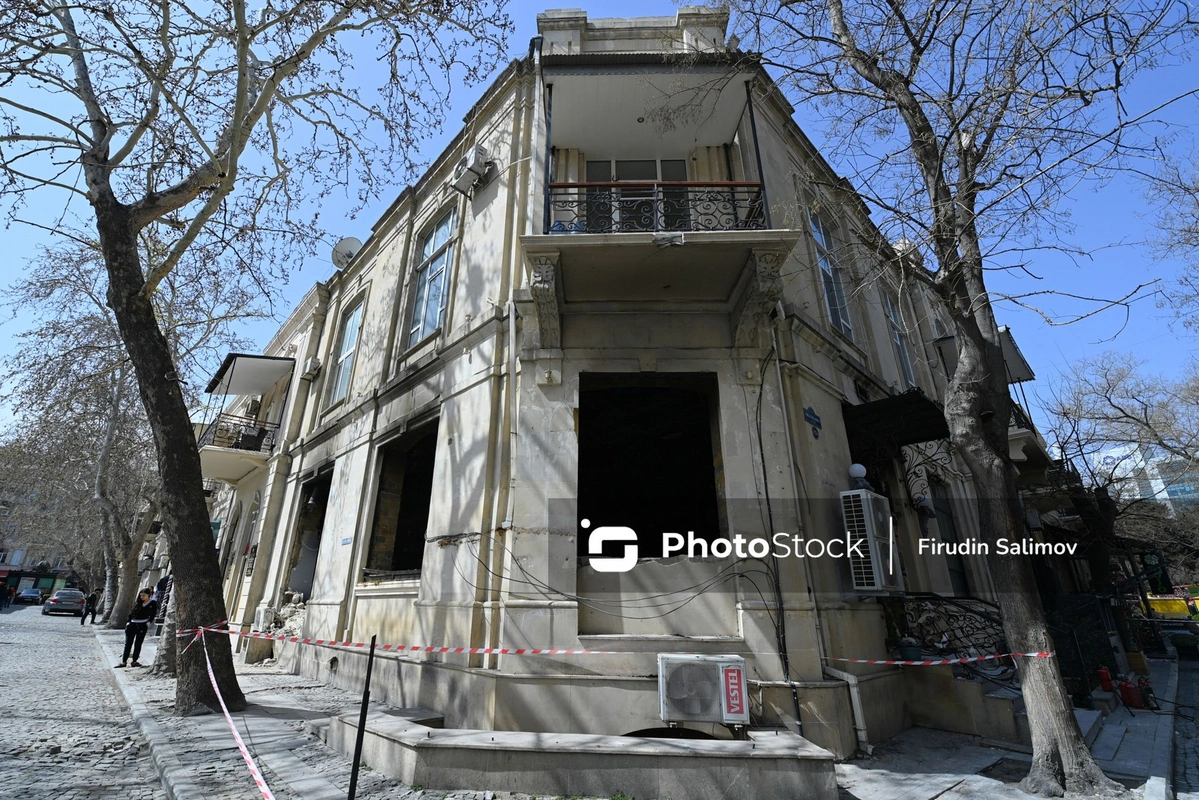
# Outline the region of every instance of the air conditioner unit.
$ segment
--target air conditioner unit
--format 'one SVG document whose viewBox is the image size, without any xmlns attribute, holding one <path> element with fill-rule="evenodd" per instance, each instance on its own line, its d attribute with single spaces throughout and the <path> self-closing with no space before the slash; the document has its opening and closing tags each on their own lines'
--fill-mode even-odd
<svg viewBox="0 0 1199 800">
<path fill-rule="evenodd" d="M 715 722 L 729 724 L 748 724 L 749 718 L 745 663 L 742 657 L 730 655 L 658 654 L 660 714 L 662 720 L 669 722 Z"/>
<path fill-rule="evenodd" d="M 305 363 L 300 377 L 305 380 L 310 380 L 316 377 L 321 367 L 321 363 L 318 357 L 313 356 L 307 359 Z"/>
<path fill-rule="evenodd" d="M 486 150 L 480 146 L 476 146 L 456 164 L 451 184 L 453 188 L 464 195 L 471 196 L 474 189 L 484 181 L 493 163 L 489 160 Z"/>
<path fill-rule="evenodd" d="M 845 533 L 850 553 L 848 558 L 854 589 L 862 591 L 897 591 L 903 588 L 902 574 L 894 544 L 890 507 L 887 498 L 867 490 L 853 490 L 839 493 Z"/>
</svg>

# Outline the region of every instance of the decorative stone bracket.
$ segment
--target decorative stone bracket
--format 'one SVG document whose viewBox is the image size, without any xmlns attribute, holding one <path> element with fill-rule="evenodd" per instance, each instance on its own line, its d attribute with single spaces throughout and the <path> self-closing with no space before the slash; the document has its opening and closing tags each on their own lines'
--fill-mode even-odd
<svg viewBox="0 0 1199 800">
<path fill-rule="evenodd" d="M 754 248 L 750 254 L 747 265 L 750 272 L 747 283 L 732 314 L 734 346 L 740 350 L 761 348 L 763 325 L 772 309 L 782 296 L 783 286 L 781 267 L 787 255 L 787 249 L 776 249 Z M 743 356 L 737 359 L 738 382 L 744 384 L 755 384 L 761 381 L 759 358 Z"/>
<path fill-rule="evenodd" d="M 536 350 L 561 349 L 561 302 L 560 282 L 558 278 L 560 254 L 557 250 L 530 253 L 528 257 L 530 270 L 528 286 L 533 303 L 534 314 L 537 322 Z"/>
<path fill-rule="evenodd" d="M 781 276 L 781 266 L 787 254 L 785 250 L 756 248 L 751 251 L 747 266 L 751 271 L 748 282 L 734 311 L 734 341 L 737 348 L 759 347 L 760 333 L 763 321 L 782 295 L 783 283 Z"/>
</svg>

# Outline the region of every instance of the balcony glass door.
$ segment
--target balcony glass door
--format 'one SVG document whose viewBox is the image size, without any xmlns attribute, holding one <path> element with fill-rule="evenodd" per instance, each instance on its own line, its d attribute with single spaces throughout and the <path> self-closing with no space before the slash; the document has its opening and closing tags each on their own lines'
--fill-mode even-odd
<svg viewBox="0 0 1199 800">
<path fill-rule="evenodd" d="M 690 228 L 689 192 L 685 186 L 660 186 L 660 182 L 686 182 L 687 167 L 685 159 L 660 160 L 642 159 L 638 160 L 586 161 L 586 180 L 588 185 L 586 196 L 586 231 L 591 232 L 637 232 L 663 230 L 685 230 Z M 626 186 L 613 185 L 621 183 L 630 184 Z"/>
</svg>

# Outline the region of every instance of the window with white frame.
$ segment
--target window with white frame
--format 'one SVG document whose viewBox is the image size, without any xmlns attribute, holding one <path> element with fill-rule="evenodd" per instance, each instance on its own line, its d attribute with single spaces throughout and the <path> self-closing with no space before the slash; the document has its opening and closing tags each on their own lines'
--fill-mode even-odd
<svg viewBox="0 0 1199 800">
<path fill-rule="evenodd" d="M 437 330 L 442 324 L 446 308 L 447 286 L 453 251 L 453 235 L 457 211 L 450 209 L 435 223 L 430 231 L 421 239 L 418 250 L 419 263 L 414 276 L 415 297 L 410 320 L 408 347 L 412 347 Z"/>
<path fill-rule="evenodd" d="M 890 294 L 883 292 L 884 311 L 888 321 L 890 336 L 893 343 L 896 357 L 905 389 L 910 389 L 916 386 L 905 330 L 897 301 L 892 298 Z"/>
<path fill-rule="evenodd" d="M 830 321 L 833 327 L 847 337 L 852 338 L 852 326 L 845 294 L 842 270 L 836 265 L 834 257 L 834 240 L 824 220 L 817 213 L 810 213 L 810 222 L 816 250 L 816 256 L 821 275 L 822 286 Z"/>
<path fill-rule="evenodd" d="M 329 375 L 328 404 L 333 404 L 343 400 L 348 393 L 363 310 L 363 304 L 360 300 L 347 312 L 343 313 L 334 360 Z"/>
</svg>

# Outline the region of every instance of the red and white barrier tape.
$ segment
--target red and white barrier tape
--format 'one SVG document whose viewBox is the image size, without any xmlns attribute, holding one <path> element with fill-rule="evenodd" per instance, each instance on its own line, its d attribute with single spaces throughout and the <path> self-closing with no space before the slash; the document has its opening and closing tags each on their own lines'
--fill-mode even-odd
<svg viewBox="0 0 1199 800">
<path fill-rule="evenodd" d="M 836 658 L 828 658 L 824 660 L 851 663 L 910 666 L 925 666 L 944 665 L 991 660 L 1013 657 L 1050 658 L 1054 656 L 1053 652 L 1015 652 L 1011 653 L 947 659 L 929 660 L 887 660 Z"/>
<path fill-rule="evenodd" d="M 199 629 L 196 637 L 200 642 L 205 657 L 209 678 L 223 713 L 243 758 L 255 783 L 265 800 L 275 800 L 275 797 L 264 779 L 252 756 L 243 741 L 226 706 L 225 702 L 220 692 L 204 639 L 204 629 Z"/>
<path fill-rule="evenodd" d="M 553 655 L 625 655 L 630 653 L 619 651 L 607 651 L 572 649 L 526 648 L 458 647 L 410 644 L 378 644 L 375 651 L 437 653 L 442 654 L 490 654 L 536 656 Z M 360 649 L 369 647 L 368 643 L 317 639 L 313 638 L 264 634 L 256 632 L 243 632 L 216 626 L 209 626 L 202 629 L 186 629 L 178 631 L 177 636 L 193 636 L 202 630 L 245 637 L 337 648 Z"/>
</svg>

